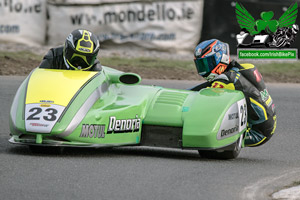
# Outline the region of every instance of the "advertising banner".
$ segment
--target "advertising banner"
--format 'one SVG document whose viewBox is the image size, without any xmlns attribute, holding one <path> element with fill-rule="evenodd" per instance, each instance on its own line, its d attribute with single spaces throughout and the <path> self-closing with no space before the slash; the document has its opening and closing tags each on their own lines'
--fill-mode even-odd
<svg viewBox="0 0 300 200">
<path fill-rule="evenodd" d="M 42 0 L 0 0 L 0 41 L 18 42 L 30 45 L 37 45 L 44 44 L 45 40 L 46 32 L 46 1 Z"/>
<path fill-rule="evenodd" d="M 81 4 L 72 3 L 68 4 L 64 3 L 48 3 L 48 9 L 49 13 L 48 42 L 51 45 L 55 45 L 62 44 L 69 33 L 73 30 L 79 28 L 84 28 L 89 30 L 96 34 L 103 44 L 107 41 L 119 44 L 133 44 L 144 48 L 166 50 L 192 50 L 199 41 L 202 24 L 203 0 L 198 0 L 178 1 L 175 0 L 171 1 L 136 1 L 117 3 Z"/>
</svg>

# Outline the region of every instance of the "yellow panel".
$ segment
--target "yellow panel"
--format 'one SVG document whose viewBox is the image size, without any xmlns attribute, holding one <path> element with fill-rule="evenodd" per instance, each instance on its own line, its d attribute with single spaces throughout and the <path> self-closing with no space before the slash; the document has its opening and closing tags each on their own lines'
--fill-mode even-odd
<svg viewBox="0 0 300 200">
<path fill-rule="evenodd" d="M 98 72 L 80 71 L 66 70 L 40 69 L 36 69 L 32 74 L 29 81 L 27 90 L 26 99 L 26 104 L 37 103 L 51 103 L 63 106 L 67 106 L 69 102 L 76 93 L 85 82 L 86 82 Z"/>
<path fill-rule="evenodd" d="M 255 67 L 253 64 L 245 63 L 240 65 L 245 69 L 251 69 Z"/>
<path fill-rule="evenodd" d="M 235 87 L 233 83 L 231 83 L 227 84 L 219 81 L 214 81 L 212 84 L 212 88 L 222 88 L 226 89 L 235 90 Z"/>
<path fill-rule="evenodd" d="M 250 97 L 250 102 L 253 103 L 258 106 L 263 110 L 264 114 L 265 120 L 268 120 L 266 109 L 262 106 L 264 105 L 261 105 L 261 104 Z"/>
</svg>

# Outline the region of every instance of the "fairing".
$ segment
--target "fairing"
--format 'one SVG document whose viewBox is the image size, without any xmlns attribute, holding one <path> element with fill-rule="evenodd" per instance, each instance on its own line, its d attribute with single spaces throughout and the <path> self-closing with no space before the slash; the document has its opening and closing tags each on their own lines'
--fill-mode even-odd
<svg viewBox="0 0 300 200">
<path fill-rule="evenodd" d="M 35 69 L 19 88 L 12 105 L 10 119 L 11 143 L 34 145 L 74 146 L 83 147 L 94 147 L 132 145 L 162 146 L 167 147 L 202 149 L 214 149 L 225 148 L 236 142 L 247 127 L 242 123 L 246 116 L 246 104 L 242 92 L 219 89 L 204 89 L 199 92 L 184 90 L 170 89 L 154 86 L 138 85 L 140 78 L 137 74 L 127 74 L 104 66 L 102 72 L 71 71 L 63 70 Z"/>
</svg>

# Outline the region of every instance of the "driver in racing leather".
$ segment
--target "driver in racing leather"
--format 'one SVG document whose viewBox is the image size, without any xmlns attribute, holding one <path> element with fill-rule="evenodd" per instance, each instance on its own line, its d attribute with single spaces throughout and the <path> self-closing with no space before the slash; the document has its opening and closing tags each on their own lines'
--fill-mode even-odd
<svg viewBox="0 0 300 200">
<path fill-rule="evenodd" d="M 246 98 L 248 114 L 247 129 L 244 135 L 243 147 L 252 147 L 261 145 L 268 141 L 272 136 L 276 128 L 276 119 L 275 106 L 271 97 L 269 94 L 262 77 L 257 68 L 252 64 L 240 64 L 234 60 L 230 61 L 229 45 L 216 39 L 211 39 L 200 43 L 195 49 L 194 54 L 194 61 L 199 75 L 205 78 L 208 81 L 190 89 L 194 91 L 198 91 L 206 87 L 217 88 L 221 88 L 233 90 L 238 90 L 243 92 Z"/>
<path fill-rule="evenodd" d="M 55 48 L 51 48 L 48 52 L 44 57 L 39 67 L 40 68 L 55 69 L 74 70 L 97 71 L 101 71 L 102 69 L 101 65 L 97 57 L 100 48 L 100 44 L 97 38 L 94 34 L 87 30 L 82 29 L 78 29 L 71 32 L 67 38 L 66 37 L 65 45 L 59 46 Z"/>
</svg>

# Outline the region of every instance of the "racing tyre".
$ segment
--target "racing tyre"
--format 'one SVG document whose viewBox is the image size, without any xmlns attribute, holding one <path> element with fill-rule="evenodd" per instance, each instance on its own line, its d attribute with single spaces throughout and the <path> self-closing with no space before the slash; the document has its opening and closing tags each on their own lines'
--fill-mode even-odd
<svg viewBox="0 0 300 200">
<path fill-rule="evenodd" d="M 202 158 L 214 159 L 218 159 L 223 160 L 233 159 L 237 158 L 240 152 L 242 147 L 243 135 L 241 135 L 239 139 L 235 142 L 235 148 L 232 150 L 225 150 L 221 151 L 213 150 L 198 150 L 199 153 Z"/>
<path fill-rule="evenodd" d="M 63 150 L 63 148 L 61 147 L 50 147 L 40 146 L 34 145 L 30 145 L 29 148 L 32 153 L 37 154 L 61 154 Z"/>
</svg>

